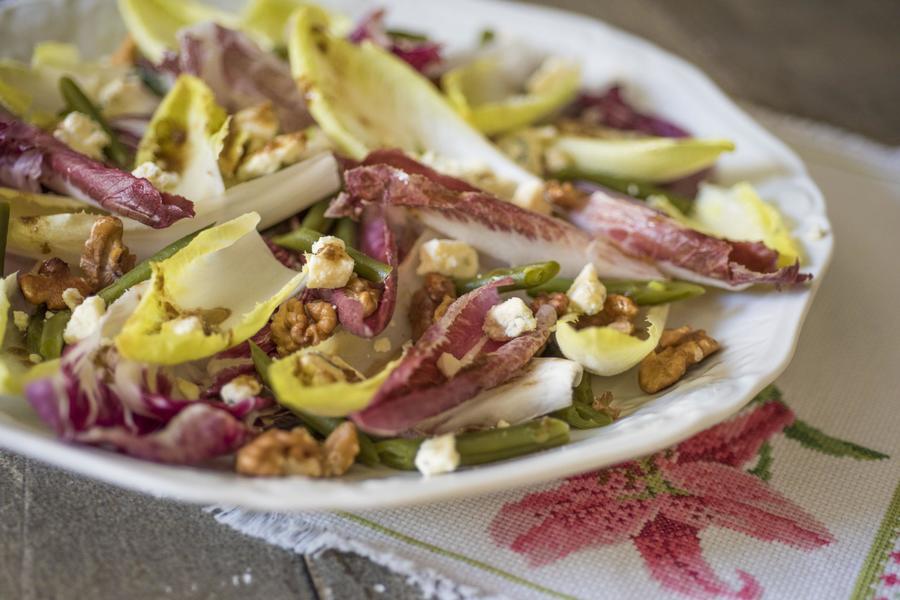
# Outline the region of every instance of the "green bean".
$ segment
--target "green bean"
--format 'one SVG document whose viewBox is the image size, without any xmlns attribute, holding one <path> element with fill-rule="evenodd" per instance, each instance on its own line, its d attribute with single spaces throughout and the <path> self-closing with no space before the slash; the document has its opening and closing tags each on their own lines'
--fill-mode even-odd
<svg viewBox="0 0 900 600">
<path fill-rule="evenodd" d="M 39 343 L 39 353 L 45 360 L 49 360 L 57 358 L 61 355 L 63 346 L 63 333 L 71 317 L 71 311 L 66 309 L 58 312 L 44 322 Z"/>
<path fill-rule="evenodd" d="M 324 234 L 328 233 L 334 221 L 334 219 L 326 218 L 325 214 L 330 203 L 330 198 L 316 203 L 308 209 L 306 215 L 302 218 L 301 226 Z"/>
<path fill-rule="evenodd" d="M 85 94 L 74 80 L 67 76 L 62 76 L 59 81 L 59 89 L 69 108 L 87 115 L 97 123 L 109 137 L 110 141 L 105 149 L 108 157 L 119 167 L 125 168 L 129 165 L 128 151 L 122 144 L 99 110 Z"/>
<path fill-rule="evenodd" d="M 585 172 L 569 169 L 553 172 L 553 176 L 560 180 L 569 180 L 580 179 L 592 182 L 639 199 L 646 199 L 651 196 L 662 196 L 669 200 L 680 212 L 687 214 L 693 208 L 693 199 L 674 193 L 647 182 L 626 178 Z"/>
<path fill-rule="evenodd" d="M 0 202 L 0 276 L 4 275 L 5 263 L 5 255 L 7 243 L 8 228 L 10 212 L 10 205 L 6 202 Z"/>
<path fill-rule="evenodd" d="M 323 437 L 327 437 L 345 419 L 318 416 L 296 410 L 292 411 L 303 424 L 309 429 Z M 251 358 L 258 374 L 264 383 L 271 388 L 268 370 L 273 361 L 258 345 L 250 341 Z M 357 436 L 360 449 L 357 459 L 368 466 L 373 467 L 380 465 L 378 454 L 370 437 L 359 430 Z"/>
<path fill-rule="evenodd" d="M 513 284 L 501 287 L 499 291 L 504 292 L 522 289 L 527 289 L 544 284 L 552 279 L 559 272 L 560 266 L 555 260 L 542 263 L 537 263 L 521 266 L 494 270 L 471 278 L 455 280 L 457 293 L 461 294 L 469 292 L 491 282 L 507 277 L 513 277 Z"/>
<path fill-rule="evenodd" d="M 429 40 L 424 34 L 397 29 L 392 29 L 387 31 L 387 34 L 392 38 L 407 40 L 417 42 L 425 42 Z"/>
<path fill-rule="evenodd" d="M 706 289 L 701 286 L 681 281 L 604 281 L 607 292 L 617 294 L 625 295 L 631 298 L 639 305 L 657 305 L 692 298 L 704 294 Z M 527 294 L 533 297 L 543 293 L 565 292 L 571 287 L 573 280 L 568 278 L 556 278 L 543 285 L 527 289 Z"/>
<path fill-rule="evenodd" d="M 335 232 L 335 235 L 344 241 L 346 246 L 355 247 L 357 242 L 357 230 L 358 226 L 356 222 L 349 218 L 345 217 L 338 220 Z"/>
<path fill-rule="evenodd" d="M 30 317 L 26 331 L 25 340 L 25 345 L 29 354 L 35 354 L 40 355 L 40 349 L 42 333 L 45 319 L 46 309 L 45 305 L 40 305 Z"/>
<path fill-rule="evenodd" d="M 594 398 L 592 388 L 591 375 L 585 371 L 580 382 L 573 392 L 573 402 L 570 406 L 552 413 L 554 417 L 564 421 L 574 428 L 579 429 L 588 429 L 610 425 L 614 420 L 610 414 L 603 411 L 599 411 L 593 407 Z"/>
<path fill-rule="evenodd" d="M 515 426 L 463 434 L 456 436 L 456 449 L 460 456 L 460 464 L 464 466 L 483 464 L 511 458 L 562 445 L 569 442 L 569 425 L 555 418 L 545 417 Z M 393 468 L 403 470 L 415 470 L 415 456 L 424 439 L 395 438 L 375 442 L 382 463 Z"/>
<path fill-rule="evenodd" d="M 160 262 L 169 258 L 189 244 L 197 235 L 214 225 L 211 224 L 173 242 L 150 257 L 142 261 L 116 281 L 97 293 L 108 305 L 117 299 L 130 288 L 137 284 L 150 278 L 151 272 L 151 263 Z"/>
<path fill-rule="evenodd" d="M 167 86 L 161 77 L 149 67 L 139 64 L 136 67 L 137 74 L 146 88 L 147 87 L 154 95 L 160 98 L 164 97 L 167 92 Z"/>
<path fill-rule="evenodd" d="M 381 282 L 389 276 L 392 270 L 390 266 L 373 259 L 352 247 L 348 245 L 347 252 L 355 263 L 354 270 L 361 277 L 374 282 Z M 271 241 L 278 245 L 297 251 L 310 252 L 314 243 L 323 234 L 319 232 L 300 227 L 291 232 L 275 238 Z"/>
</svg>

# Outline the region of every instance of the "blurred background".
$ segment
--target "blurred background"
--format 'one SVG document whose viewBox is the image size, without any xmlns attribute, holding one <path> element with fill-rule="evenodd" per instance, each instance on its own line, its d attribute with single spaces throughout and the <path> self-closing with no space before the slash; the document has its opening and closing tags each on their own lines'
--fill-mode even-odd
<svg viewBox="0 0 900 600">
<path fill-rule="evenodd" d="M 533 3 L 585 14 L 646 38 L 694 63 L 712 77 L 727 93 L 740 100 L 752 102 L 768 108 L 830 123 L 890 145 L 900 145 L 900 1 L 890 0 L 628 0 L 526 0 Z"/>
</svg>

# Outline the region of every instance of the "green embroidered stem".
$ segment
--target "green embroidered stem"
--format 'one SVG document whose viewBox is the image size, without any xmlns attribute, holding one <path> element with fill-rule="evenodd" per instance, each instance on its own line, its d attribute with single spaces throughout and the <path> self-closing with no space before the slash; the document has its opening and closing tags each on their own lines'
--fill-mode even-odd
<svg viewBox="0 0 900 600">
<path fill-rule="evenodd" d="M 900 483 L 898 483 L 889 506 L 875 537 L 871 548 L 863 564 L 863 568 L 858 577 L 850 600 L 870 600 L 874 595 L 873 586 L 884 569 L 887 559 L 897 537 L 900 533 Z"/>
<path fill-rule="evenodd" d="M 772 448 L 769 442 L 764 442 L 760 447 L 757 465 L 752 469 L 748 472 L 764 481 L 769 481 L 772 475 L 771 469 L 773 462 Z"/>
<path fill-rule="evenodd" d="M 879 460 L 888 458 L 888 455 L 879 452 L 853 443 L 832 437 L 800 420 L 796 420 L 793 424 L 784 429 L 785 436 L 798 442 L 804 447 L 836 457 L 849 457 L 859 460 Z"/>
</svg>

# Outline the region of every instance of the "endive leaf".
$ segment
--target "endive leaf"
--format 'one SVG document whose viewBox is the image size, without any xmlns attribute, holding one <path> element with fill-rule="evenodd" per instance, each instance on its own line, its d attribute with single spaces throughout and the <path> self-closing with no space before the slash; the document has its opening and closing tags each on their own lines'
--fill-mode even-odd
<svg viewBox="0 0 900 600">
<path fill-rule="evenodd" d="M 600 138 L 563 135 L 552 141 L 548 146 L 546 157 L 551 174 L 589 178 L 593 175 L 629 178 L 650 182 L 664 182 L 674 180 L 712 166 L 722 153 L 734 150 L 735 146 L 731 141 L 723 139 L 679 138 Z"/>
<path fill-rule="evenodd" d="M 228 116 L 224 109 L 217 104 L 213 92 L 202 80 L 190 75 L 181 75 L 155 112 L 139 145 L 135 164 L 140 165 L 146 162 L 154 163 L 164 171 L 176 173 L 179 177 L 177 184 L 165 191 L 188 197 L 199 210 L 204 203 L 220 198 L 226 189 L 217 163 L 228 131 Z"/>
<path fill-rule="evenodd" d="M 524 91 L 519 93 L 502 90 L 497 93 L 490 93 L 493 83 L 503 78 L 503 65 L 495 57 L 486 57 L 452 69 L 442 76 L 442 86 L 450 102 L 456 110 L 479 130 L 487 135 L 495 135 L 531 125 L 561 108 L 574 98 L 580 84 L 580 72 L 577 64 L 558 58 L 548 58 L 524 83 Z"/>
<path fill-rule="evenodd" d="M 234 27 L 238 21 L 237 16 L 198 2 L 187 0 L 118 0 L 119 11 L 129 32 L 143 55 L 154 63 L 159 63 L 163 58 L 166 51 L 177 47 L 177 32 L 183 28 L 203 21 L 213 21 L 228 27 Z"/>
<path fill-rule="evenodd" d="M 802 258 L 802 252 L 799 244 L 791 235 L 783 216 L 775 206 L 764 201 L 749 182 L 741 182 L 729 188 L 705 184 L 701 188 L 690 216 L 685 215 L 659 197 L 652 197 L 648 201 L 651 205 L 661 209 L 681 223 L 706 234 L 737 241 L 758 241 L 778 252 L 777 267 L 784 267 L 792 265 Z"/>
<path fill-rule="evenodd" d="M 396 365 L 399 359 L 389 363 L 380 371 L 371 377 L 353 382 L 342 381 L 316 384 L 310 382 L 304 372 L 303 361 L 305 357 L 316 357 L 320 364 L 323 360 L 327 364 L 336 359 L 324 354 L 303 350 L 273 362 L 268 371 L 269 380 L 278 403 L 292 410 L 297 410 L 321 416 L 344 416 L 367 407 L 377 391 Z"/>
<path fill-rule="evenodd" d="M 114 341 L 119 351 L 125 358 L 157 364 L 175 364 L 207 357 L 245 341 L 263 327 L 279 304 L 302 287 L 306 275 L 284 267 L 275 259 L 255 229 L 261 217 L 253 212 L 202 232 L 183 249 L 165 261 L 152 264 L 151 287 Z"/>
<path fill-rule="evenodd" d="M 251 32 L 254 36 L 257 42 L 263 43 L 267 49 L 283 48 L 285 44 L 285 34 L 286 24 L 291 14 L 305 3 L 300 0 L 250 0 L 245 6 L 241 15 L 240 25 L 241 29 Z"/>
<path fill-rule="evenodd" d="M 572 324 L 577 315 L 566 315 L 557 323 L 556 340 L 559 347 L 565 357 L 577 362 L 590 372 L 602 376 L 609 376 L 624 372 L 637 364 L 655 348 L 663 331 L 669 308 L 667 304 L 650 308 L 646 316 L 647 325 L 647 339 L 640 339 L 609 327 L 587 327 L 577 330 Z"/>
<path fill-rule="evenodd" d="M 478 160 L 494 171 L 497 176 L 521 184 L 540 185 L 540 180 L 511 161 L 454 111 L 433 84 L 400 59 L 369 42 L 356 45 L 331 33 L 331 18 L 323 9 L 308 5 L 294 13 L 289 24 L 289 53 L 293 75 L 306 93 L 310 110 L 317 122 L 342 151 L 356 159 L 362 159 L 372 150 L 388 147 L 400 148 L 417 156 L 429 151 L 445 159 Z"/>
</svg>

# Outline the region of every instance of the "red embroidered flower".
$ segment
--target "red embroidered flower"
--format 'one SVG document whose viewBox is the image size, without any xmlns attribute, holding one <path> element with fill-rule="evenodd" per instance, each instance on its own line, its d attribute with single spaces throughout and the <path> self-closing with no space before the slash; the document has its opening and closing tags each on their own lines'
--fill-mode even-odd
<svg viewBox="0 0 900 600">
<path fill-rule="evenodd" d="M 714 427 L 662 453 L 605 470 L 568 478 L 556 489 L 530 494 L 503 507 L 489 528 L 495 542 L 523 555 L 532 567 L 549 564 L 582 549 L 633 541 L 653 577 L 666 588 L 694 597 L 730 596 L 756 599 L 763 589 L 749 573 L 737 570 L 742 585 L 736 592 L 717 576 L 702 555 L 699 532 L 710 525 L 724 527 L 766 541 L 777 541 L 802 549 L 811 549 L 830 543 L 834 538 L 820 522 L 741 467 L 756 456 L 763 442 L 793 422 L 794 414 L 780 402 L 767 402 L 730 421 Z"/>
</svg>

